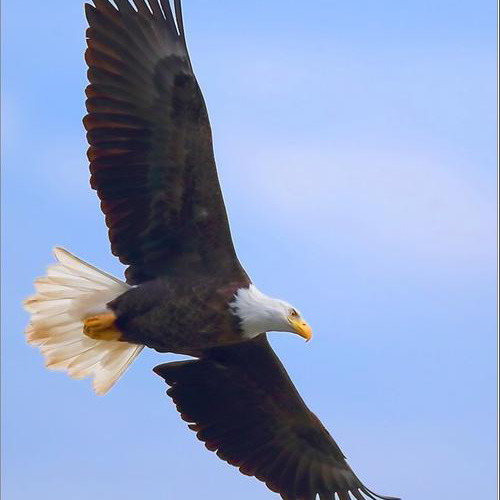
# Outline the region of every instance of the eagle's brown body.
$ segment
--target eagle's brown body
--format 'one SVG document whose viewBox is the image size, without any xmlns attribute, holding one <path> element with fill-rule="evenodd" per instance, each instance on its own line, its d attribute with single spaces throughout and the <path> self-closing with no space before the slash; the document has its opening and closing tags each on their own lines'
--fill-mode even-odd
<svg viewBox="0 0 500 500">
<path fill-rule="evenodd" d="M 198 356 L 206 349 L 218 346 L 242 341 L 242 333 L 239 326 L 239 321 L 228 305 L 233 299 L 238 289 L 249 284 L 244 282 L 229 283 L 217 278 L 202 276 L 197 279 L 187 278 L 159 278 L 132 288 L 107 305 L 117 316 L 115 324 L 122 333 L 122 340 L 147 346 L 162 352 L 171 352 Z"/>
</svg>

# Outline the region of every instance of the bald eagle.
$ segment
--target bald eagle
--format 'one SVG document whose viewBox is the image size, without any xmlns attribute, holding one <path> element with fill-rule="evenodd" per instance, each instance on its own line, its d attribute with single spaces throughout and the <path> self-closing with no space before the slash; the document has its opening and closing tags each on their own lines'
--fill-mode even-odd
<svg viewBox="0 0 500 500">
<path fill-rule="evenodd" d="M 35 294 L 24 302 L 32 320 L 26 330 L 27 342 L 39 347 L 50 369 L 65 370 L 73 378 L 92 376 L 95 393 L 105 394 L 146 346 L 158 351 L 190 355 L 192 359 L 159 365 L 153 369 L 170 387 L 167 392 L 185 421 L 207 448 L 245 474 L 259 479 L 285 500 L 320 500 L 384 499 L 365 487 L 350 468 L 337 444 L 315 415 L 305 405 L 265 336 L 268 331 L 292 332 L 309 341 L 313 333 L 297 308 L 286 302 L 263 294 L 251 281 L 236 257 L 216 171 L 209 120 L 203 97 L 195 77 L 186 46 L 180 0 L 175 0 L 173 12 L 168 0 L 113 0 L 93 0 L 93 5 L 86 4 L 88 84 L 84 125 L 87 131 L 91 187 L 97 191 L 108 229 L 112 252 L 127 266 L 125 282 L 114 278 L 60 248 L 54 249 L 57 263 L 48 268 L 47 275 L 35 280 Z"/>
</svg>

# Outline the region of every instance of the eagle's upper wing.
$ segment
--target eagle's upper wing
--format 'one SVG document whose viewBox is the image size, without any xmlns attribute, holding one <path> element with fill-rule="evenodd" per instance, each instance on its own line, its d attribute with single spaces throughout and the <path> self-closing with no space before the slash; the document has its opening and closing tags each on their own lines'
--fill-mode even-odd
<svg viewBox="0 0 500 500">
<path fill-rule="evenodd" d="M 138 283 L 163 274 L 215 271 L 239 278 L 245 276 L 235 254 L 216 171 L 209 120 L 202 95 L 191 67 L 184 37 L 179 0 L 175 0 L 176 26 L 168 0 L 133 0 L 135 7 L 127 0 L 115 0 L 116 7 L 108 0 L 93 0 L 95 6 L 85 5 L 88 22 L 86 59 L 88 66 L 87 111 L 84 122 L 90 147 L 88 151 L 91 173 L 91 186 L 97 191 L 109 230 L 112 250 L 128 268 L 127 275 L 129 283 Z"/>
<path fill-rule="evenodd" d="M 235 345 L 211 349 L 201 359 L 168 363 L 157 366 L 154 370 L 172 387 L 166 392 L 174 401 L 182 417 L 197 434 L 209 450 L 215 451 L 220 458 L 239 468 L 242 473 L 257 477 L 286 500 L 314 500 L 318 494 L 321 500 L 334 500 L 336 493 L 341 500 L 350 500 L 349 493 L 357 499 L 387 499 L 368 490 L 354 474 L 338 446 L 316 416 L 307 408 L 265 336 L 261 336 L 253 340 Z"/>
</svg>

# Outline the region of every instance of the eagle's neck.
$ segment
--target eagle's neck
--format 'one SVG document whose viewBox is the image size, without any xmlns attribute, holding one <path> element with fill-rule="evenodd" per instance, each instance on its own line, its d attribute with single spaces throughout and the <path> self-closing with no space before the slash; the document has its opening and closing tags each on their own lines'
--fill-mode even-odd
<svg viewBox="0 0 500 500">
<path fill-rule="evenodd" d="M 253 338 L 262 333 L 269 331 L 286 331 L 288 325 L 284 319 L 286 315 L 286 311 L 289 306 L 288 304 L 278 299 L 272 298 L 264 294 L 252 284 L 247 288 L 242 288 L 238 289 L 232 301 L 228 304 L 234 314 L 238 317 L 242 333 L 245 338 Z"/>
</svg>

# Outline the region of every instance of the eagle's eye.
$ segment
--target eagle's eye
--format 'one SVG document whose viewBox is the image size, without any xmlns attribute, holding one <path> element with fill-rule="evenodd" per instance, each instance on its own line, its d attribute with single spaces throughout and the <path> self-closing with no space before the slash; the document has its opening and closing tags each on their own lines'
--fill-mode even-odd
<svg viewBox="0 0 500 500">
<path fill-rule="evenodd" d="M 298 312 L 294 309 L 293 308 L 289 311 L 291 312 L 289 313 L 291 317 L 298 317 Z"/>
</svg>

